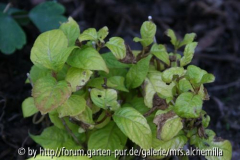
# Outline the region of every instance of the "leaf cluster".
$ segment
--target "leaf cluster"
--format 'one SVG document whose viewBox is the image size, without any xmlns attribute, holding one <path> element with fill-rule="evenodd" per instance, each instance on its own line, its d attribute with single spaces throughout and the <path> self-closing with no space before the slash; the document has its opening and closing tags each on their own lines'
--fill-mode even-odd
<svg viewBox="0 0 240 160">
<path fill-rule="evenodd" d="M 134 42 L 140 42 L 143 47 L 141 51 L 134 51 L 119 37 L 112 37 L 105 43 L 109 28 L 104 27 L 97 31 L 94 27 L 81 32 L 76 22 L 70 17 L 67 22 L 62 24 L 60 28 L 42 33 L 36 40 L 31 51 L 31 60 L 33 64 L 28 81 L 33 85 L 32 96 L 24 101 L 22 106 L 24 117 L 28 117 L 40 111 L 43 115 L 48 114 L 54 126 L 45 129 L 41 135 L 31 135 L 32 139 L 45 148 L 57 149 L 58 147 L 92 149 L 109 149 L 113 151 L 117 149 L 122 150 L 129 147 L 148 149 L 178 149 L 189 143 L 201 149 L 211 149 L 216 146 L 223 150 L 223 157 L 206 156 L 207 159 L 231 159 L 231 145 L 229 141 L 221 139 L 215 137 L 215 133 L 207 128 L 211 119 L 202 108 L 204 100 L 208 100 L 209 96 L 204 84 L 213 82 L 215 78 L 212 74 L 193 65 L 188 65 L 192 60 L 197 43 L 194 39 L 195 33 L 186 34 L 182 40 L 177 39 L 174 32 L 170 29 L 166 32 L 174 48 L 174 52 L 169 52 L 164 45 L 155 43 L 156 25 L 151 21 L 144 22 L 141 28 L 141 38 L 134 38 Z M 107 159 L 111 160 L 117 158 L 96 156 L 92 159 Z M 110 52 L 100 54 L 102 48 L 108 47 Z M 180 47 L 185 47 L 182 55 L 177 52 Z M 157 159 L 165 158 L 162 156 L 148 158 Z M 69 129 L 74 136 L 70 136 Z M 127 145 L 129 139 L 131 146 Z M 76 143 L 75 138 L 81 143 Z"/>
</svg>

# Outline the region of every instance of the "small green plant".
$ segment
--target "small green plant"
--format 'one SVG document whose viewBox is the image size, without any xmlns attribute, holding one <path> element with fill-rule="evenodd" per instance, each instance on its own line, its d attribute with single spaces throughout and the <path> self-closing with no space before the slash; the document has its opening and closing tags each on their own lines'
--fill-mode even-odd
<svg viewBox="0 0 240 160">
<path fill-rule="evenodd" d="M 15 8 L 10 8 L 11 4 L 6 5 L 2 3 L 0 3 L 0 51 L 5 54 L 11 54 L 17 49 L 21 49 L 26 43 L 26 35 L 24 31 L 21 27 L 27 25 L 31 20 L 41 32 L 45 32 L 45 31 L 58 28 L 60 24 L 59 22 L 66 22 L 67 18 L 62 15 L 65 11 L 65 7 L 60 4 L 56 2 L 45 2 L 40 4 L 35 7 L 29 12 Z"/>
<path fill-rule="evenodd" d="M 108 27 L 103 27 L 98 31 L 92 27 L 80 33 L 79 25 L 70 17 L 68 22 L 62 24 L 60 28 L 42 33 L 36 40 L 31 51 L 31 60 L 34 64 L 30 72 L 28 81 L 33 85 L 32 97 L 27 98 L 23 103 L 22 108 L 24 117 L 28 117 L 40 111 L 43 116 L 47 114 L 54 125 L 47 128 L 39 135 L 30 135 L 33 140 L 45 148 L 56 149 L 62 147 L 70 149 L 82 149 L 87 150 L 110 149 L 111 151 L 135 148 L 136 149 L 180 149 L 189 144 L 201 149 L 211 149 L 215 147 L 222 151 L 222 156 L 218 157 L 210 156 L 204 156 L 210 160 L 218 159 L 225 160 L 231 160 L 232 149 L 230 142 L 216 137 L 214 132 L 207 128 L 211 118 L 202 109 L 203 101 L 210 99 L 204 84 L 214 82 L 214 76 L 194 65 L 188 65 L 192 60 L 197 43 L 194 39 L 195 33 L 186 34 L 182 40 L 177 39 L 174 32 L 169 29 L 166 33 L 174 47 L 173 52 L 168 52 L 164 45 L 155 42 L 156 25 L 151 21 L 145 21 L 141 27 L 141 38 L 136 37 L 133 41 L 142 43 L 143 50 L 133 50 L 119 37 L 112 37 L 105 44 L 105 39 L 108 34 Z M 109 157 L 93 156 L 94 160 L 130 159 L 134 157 L 124 155 L 115 157 L 112 153 Z M 148 156 L 148 159 L 162 159 L 163 155 Z M 99 54 L 103 47 L 107 47 L 111 52 Z M 178 53 L 178 49 L 185 46 L 183 55 Z M 179 154 L 190 153 L 181 150 Z M 87 157 L 79 157 L 80 160 Z"/>
</svg>

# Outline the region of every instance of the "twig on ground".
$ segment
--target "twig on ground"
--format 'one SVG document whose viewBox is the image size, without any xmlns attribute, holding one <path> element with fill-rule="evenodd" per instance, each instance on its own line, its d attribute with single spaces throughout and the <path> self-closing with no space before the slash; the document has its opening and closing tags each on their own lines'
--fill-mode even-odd
<svg viewBox="0 0 240 160">
<path fill-rule="evenodd" d="M 0 100 L 0 103 L 5 103 L 3 104 L 2 113 L 0 117 L 0 123 L 5 113 L 5 111 L 4 111 L 6 107 L 7 100 L 4 96 L 2 100 Z"/>
<path fill-rule="evenodd" d="M 223 101 L 222 103 L 220 99 L 216 97 L 212 97 L 213 99 L 217 104 L 221 114 L 221 117 L 225 116 L 224 115 L 224 106 Z"/>
<path fill-rule="evenodd" d="M 8 3 L 3 11 L 3 13 L 6 13 L 8 11 L 12 4 L 10 3 Z"/>
<path fill-rule="evenodd" d="M 120 22 L 119 28 L 118 26 L 116 33 L 115 34 L 115 35 L 119 35 L 122 31 L 123 28 L 126 22 L 125 17 L 123 17 Z"/>
<path fill-rule="evenodd" d="M 0 132 L 2 140 L 8 145 L 11 146 L 11 147 L 16 149 L 19 148 L 19 147 L 14 144 L 11 143 L 7 141 L 6 136 L 4 133 L 4 125 L 2 124 L 0 124 L 1 131 Z"/>
<path fill-rule="evenodd" d="M 217 91 L 227 89 L 231 87 L 240 87 L 240 79 L 234 82 L 229 83 L 224 85 L 221 85 L 209 88 L 208 90 L 211 91 Z"/>
<path fill-rule="evenodd" d="M 24 140 L 21 146 L 21 147 L 25 147 L 24 146 L 27 141 L 29 137 L 28 135 Z"/>
<path fill-rule="evenodd" d="M 214 60 L 221 61 L 228 61 L 238 63 L 240 63 L 240 59 L 234 56 L 229 56 L 231 55 L 225 56 L 219 56 L 206 54 L 198 53 L 193 56 L 196 58 L 201 58 Z"/>
</svg>

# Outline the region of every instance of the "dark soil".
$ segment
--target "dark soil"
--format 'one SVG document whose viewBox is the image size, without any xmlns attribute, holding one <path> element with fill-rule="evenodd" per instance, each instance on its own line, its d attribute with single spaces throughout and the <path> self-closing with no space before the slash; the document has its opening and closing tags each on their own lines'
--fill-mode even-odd
<svg viewBox="0 0 240 160">
<path fill-rule="evenodd" d="M 82 30 L 89 27 L 94 27 L 98 29 L 104 26 L 108 26 L 110 31 L 110 36 L 122 36 L 130 47 L 137 50 L 140 46 L 132 41 L 133 37 L 139 36 L 139 30 L 143 21 L 147 20 L 148 15 L 152 16 L 154 21 L 158 27 L 156 38 L 159 43 L 167 44 L 170 50 L 169 38 L 164 35 L 165 29 L 172 28 L 181 39 L 185 33 L 194 32 L 197 34 L 198 47 L 194 59 L 193 63 L 215 75 L 217 81 L 206 86 L 210 95 L 210 100 L 204 103 L 204 108 L 211 117 L 210 128 L 214 130 L 219 137 L 230 140 L 233 146 L 233 159 L 238 160 L 240 156 L 240 94 L 239 90 L 240 86 L 240 7 L 240 1 L 236 0 L 230 0 L 226 1 L 220 0 L 204 0 L 200 1 L 194 0 L 138 0 L 84 0 L 80 1 L 74 0 L 59 0 L 66 8 L 65 16 L 72 16 L 79 24 Z M 40 133 L 46 125 L 45 123 L 34 125 L 31 118 L 23 119 L 22 115 L 21 106 L 22 101 L 27 97 L 31 95 L 31 86 L 25 83 L 26 75 L 32 65 L 30 58 L 30 50 L 35 39 L 40 33 L 32 23 L 22 27 L 27 35 L 27 43 L 22 50 L 17 51 L 11 55 L 6 55 L 0 54 L 0 148 L 0 159 L 5 159 L 9 160 L 14 159 L 23 159 L 27 158 L 17 154 L 17 150 L 20 146 L 35 148 L 38 146 L 28 137 L 28 132 L 36 134 Z M 35 5 L 43 0 L 20 1 L 14 0 L 12 2 L 14 7 L 26 10 L 30 10 Z M 7 4 L 7 0 L 2 0 Z"/>
</svg>

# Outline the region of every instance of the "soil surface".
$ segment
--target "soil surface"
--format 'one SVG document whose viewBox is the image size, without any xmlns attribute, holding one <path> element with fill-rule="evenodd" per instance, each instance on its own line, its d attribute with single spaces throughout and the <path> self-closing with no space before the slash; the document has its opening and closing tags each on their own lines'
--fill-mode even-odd
<svg viewBox="0 0 240 160">
<path fill-rule="evenodd" d="M 140 36 L 139 31 L 142 24 L 150 14 L 158 27 L 156 36 L 157 42 L 168 45 L 169 49 L 173 48 L 169 43 L 169 39 L 165 34 L 166 29 L 172 28 L 180 39 L 186 33 L 195 32 L 197 35 L 196 41 L 199 42 L 193 63 L 215 75 L 216 79 L 214 83 L 206 85 L 210 96 L 210 100 L 205 102 L 203 107 L 211 117 L 211 122 L 209 128 L 213 129 L 218 136 L 231 141 L 233 148 L 233 160 L 240 160 L 240 91 L 239 93 L 240 84 L 240 1 L 236 0 L 203 0 L 201 1 L 185 0 L 104 0 L 58 0 L 66 7 L 65 17 L 72 16 L 79 24 L 82 31 L 86 28 L 90 27 L 94 27 L 98 29 L 104 26 L 108 26 L 110 33 L 109 37 L 114 36 L 121 36 L 134 50 L 141 47 L 132 41 L 133 37 Z M 17 149 L 21 147 L 25 147 L 37 148 L 38 146 L 29 138 L 28 133 L 40 134 L 46 126 L 48 122 L 37 124 L 32 124 L 32 118 L 27 118 L 23 119 L 21 108 L 21 104 L 24 99 L 31 95 L 31 85 L 25 84 L 26 74 L 30 69 L 32 65 L 30 58 L 30 51 L 34 41 L 40 33 L 36 27 L 32 23 L 22 27 L 27 35 L 27 44 L 20 50 L 11 55 L 5 55 L 0 53 L 0 149 L 0 159 L 17 160 L 28 158 L 23 156 L 18 156 Z M 11 0 L 14 7 L 28 11 L 43 0 L 20 1 Z M 193 159 L 200 159 L 200 157 L 196 157 Z M 7 0 L 2 1 L 8 4 Z"/>
</svg>

